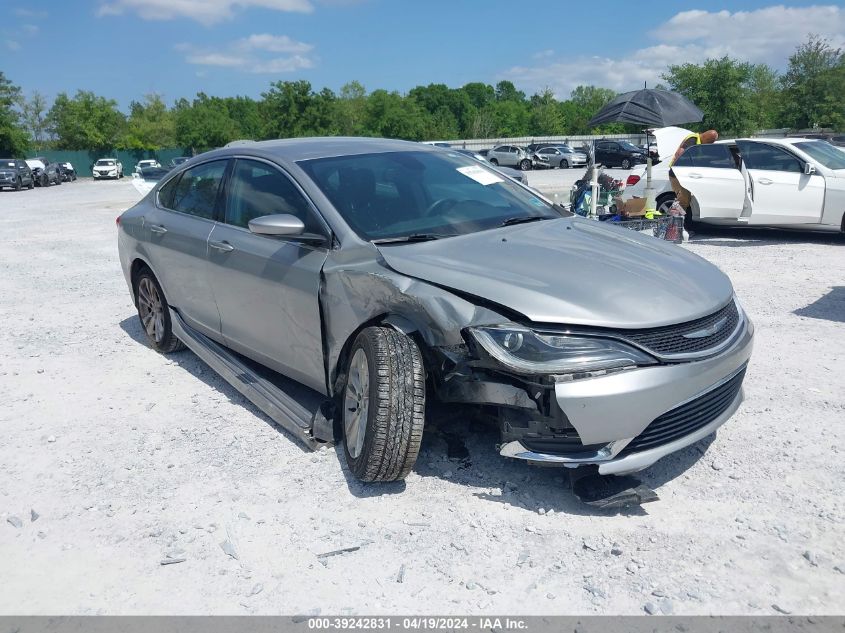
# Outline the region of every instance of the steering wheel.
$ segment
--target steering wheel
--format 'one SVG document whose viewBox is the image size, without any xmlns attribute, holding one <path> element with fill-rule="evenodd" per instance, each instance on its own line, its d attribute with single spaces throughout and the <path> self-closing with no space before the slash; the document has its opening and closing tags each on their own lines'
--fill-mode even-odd
<svg viewBox="0 0 845 633">
<path fill-rule="evenodd" d="M 451 198 L 443 198 L 433 202 L 423 213 L 423 217 L 429 217 L 437 212 L 445 212 L 452 208 L 458 201 Z"/>
</svg>

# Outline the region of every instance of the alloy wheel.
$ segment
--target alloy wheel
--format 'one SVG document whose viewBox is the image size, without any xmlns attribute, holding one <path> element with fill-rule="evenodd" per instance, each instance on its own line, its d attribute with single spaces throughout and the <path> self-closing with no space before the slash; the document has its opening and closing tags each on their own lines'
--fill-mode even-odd
<svg viewBox="0 0 845 633">
<path fill-rule="evenodd" d="M 164 337 L 164 306 L 158 291 L 155 285 L 149 277 L 143 277 L 140 281 L 138 287 L 138 309 L 142 324 L 148 336 L 157 343 L 161 343 Z"/>
<path fill-rule="evenodd" d="M 357 458 L 362 452 L 365 436 L 369 410 L 369 369 L 366 354 L 360 347 L 355 353 L 350 364 L 344 398 L 344 408 L 343 412 L 344 430 L 348 452 L 352 458 Z"/>
</svg>

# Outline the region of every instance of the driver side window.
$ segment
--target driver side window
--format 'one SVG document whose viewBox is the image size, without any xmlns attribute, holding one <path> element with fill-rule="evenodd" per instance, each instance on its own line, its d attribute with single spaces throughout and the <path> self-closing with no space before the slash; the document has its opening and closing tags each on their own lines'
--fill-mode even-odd
<svg viewBox="0 0 845 633">
<path fill-rule="evenodd" d="M 738 143 L 742 156 L 748 168 L 753 169 L 802 173 L 803 169 L 801 162 L 794 156 L 788 152 L 776 147 L 760 143 Z"/>
<path fill-rule="evenodd" d="M 301 220 L 305 226 L 305 233 L 324 233 L 323 229 L 313 216 L 309 203 L 294 184 L 291 179 L 269 164 L 238 158 L 229 181 L 225 217 L 226 224 L 247 228 L 249 221 L 258 217 L 277 214 L 290 214 Z"/>
</svg>

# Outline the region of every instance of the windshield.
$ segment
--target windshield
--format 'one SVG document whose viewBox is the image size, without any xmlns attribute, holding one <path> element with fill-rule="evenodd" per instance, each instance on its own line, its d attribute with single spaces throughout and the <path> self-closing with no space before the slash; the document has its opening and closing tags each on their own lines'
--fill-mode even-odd
<svg viewBox="0 0 845 633">
<path fill-rule="evenodd" d="M 425 233 L 443 237 L 465 234 L 500 226 L 505 220 L 562 217 L 551 205 L 501 174 L 455 152 L 418 152 L 408 151 L 334 157 L 298 162 L 301 167 L 329 199 L 353 230 L 364 239 L 371 240 L 402 237 Z"/>
<path fill-rule="evenodd" d="M 97 161 L 96 165 L 99 166 L 114 166 L 115 162 L 112 160 L 108 160 L 102 159 Z"/>
<path fill-rule="evenodd" d="M 830 169 L 836 170 L 845 169 L 845 154 L 829 143 L 824 141 L 808 141 L 794 144 L 796 148 L 801 150 L 810 156 L 819 163 Z"/>
</svg>

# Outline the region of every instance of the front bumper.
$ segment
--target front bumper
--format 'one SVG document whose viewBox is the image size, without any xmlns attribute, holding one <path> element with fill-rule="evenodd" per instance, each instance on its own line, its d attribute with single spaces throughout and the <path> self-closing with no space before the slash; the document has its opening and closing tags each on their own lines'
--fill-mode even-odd
<svg viewBox="0 0 845 633">
<path fill-rule="evenodd" d="M 730 345 L 718 355 L 698 361 L 641 368 L 599 377 L 554 384 L 554 402 L 574 429 L 583 448 L 579 450 L 570 443 L 565 451 L 531 450 L 524 445 L 533 443 L 527 438 L 508 441 L 499 448 L 502 455 L 537 463 L 576 467 L 588 464 L 598 465 L 600 474 L 624 474 L 648 467 L 662 457 L 700 440 L 713 432 L 733 415 L 743 398 L 741 385 L 753 346 L 753 326 L 746 316 Z M 649 426 L 665 424 L 668 419 L 672 428 Z"/>
</svg>

